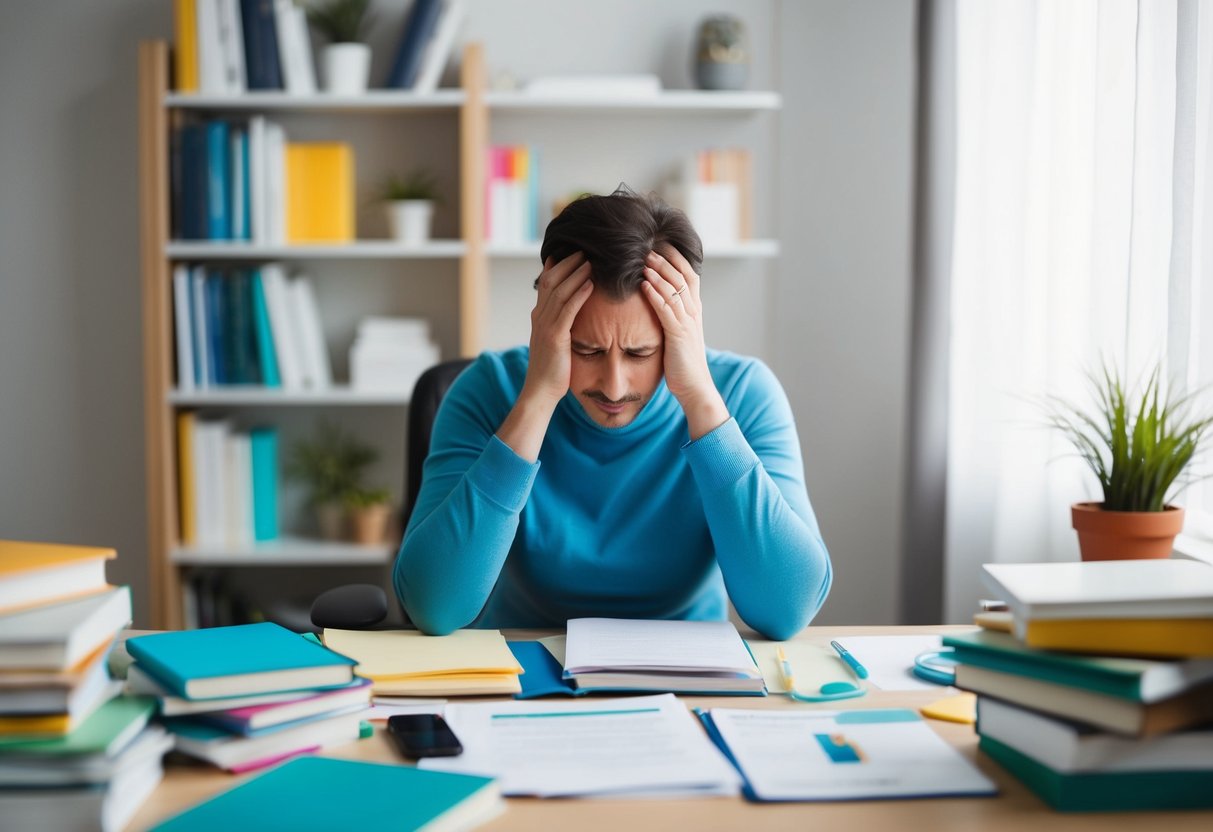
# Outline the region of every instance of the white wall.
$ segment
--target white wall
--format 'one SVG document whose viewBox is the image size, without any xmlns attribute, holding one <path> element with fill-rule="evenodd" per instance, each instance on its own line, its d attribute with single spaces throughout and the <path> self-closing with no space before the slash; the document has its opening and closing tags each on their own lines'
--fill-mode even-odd
<svg viewBox="0 0 1213 832">
<path fill-rule="evenodd" d="M 562 0 L 473 0 L 468 36 L 485 40 L 490 71 L 508 70 L 520 79 L 547 72 L 656 71 L 667 87 L 690 87 L 690 46 L 699 17 L 721 11 L 737 13 L 748 23 L 754 55 L 753 88 L 782 87 L 786 107 L 779 116 L 654 118 L 548 123 L 500 118 L 493 126 L 494 141 L 530 141 L 535 130 L 550 147 L 551 187 L 654 186 L 676 148 L 745 143 L 770 161 L 756 160 L 758 233 L 781 237 L 785 252 L 780 262 L 713 263 L 705 272 L 709 341 L 718 346 L 761 355 L 776 367 L 793 400 L 804 446 L 810 491 L 839 574 L 821 622 L 887 622 L 895 619 L 909 257 L 913 7 L 911 0 L 861 4 L 767 0 L 722 2 L 622 0 L 608 4 Z M 139 39 L 171 36 L 171 4 L 166 0 L 0 3 L 0 536 L 114 545 L 121 554 L 110 578 L 134 585 L 138 622 L 148 614 L 139 331 L 136 87 L 136 50 Z M 523 339 L 535 263 L 494 264 L 494 342 L 501 344 Z M 381 78 L 397 38 L 404 0 L 378 0 L 375 72 Z"/>
</svg>

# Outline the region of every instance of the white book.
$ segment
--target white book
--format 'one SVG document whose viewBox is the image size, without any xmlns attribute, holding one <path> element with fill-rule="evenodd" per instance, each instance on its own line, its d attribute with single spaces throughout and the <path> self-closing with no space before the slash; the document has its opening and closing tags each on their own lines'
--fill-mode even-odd
<svg viewBox="0 0 1213 832">
<path fill-rule="evenodd" d="M 158 682 L 136 663 L 129 667 L 124 691 L 133 695 L 156 696 L 159 700 L 158 713 L 166 717 L 209 713 L 253 706 L 300 701 L 316 695 L 312 690 L 301 690 L 201 700 L 192 700 L 177 696 Z"/>
<path fill-rule="evenodd" d="M 206 311 L 206 271 L 204 266 L 196 266 L 191 269 L 190 278 L 192 293 L 193 341 L 194 357 L 198 367 L 198 387 L 205 390 L 210 387 L 213 372 L 210 366 L 209 339 Z"/>
<path fill-rule="evenodd" d="M 305 12 L 291 0 L 275 0 L 274 7 L 275 25 L 286 92 L 295 95 L 310 95 L 315 93 L 317 87 Z"/>
<path fill-rule="evenodd" d="M 501 245 L 517 242 L 511 238 L 511 229 L 509 217 L 510 189 L 510 183 L 503 179 L 492 179 L 489 185 L 489 212 L 490 242 Z"/>
<path fill-rule="evenodd" d="M 305 371 L 305 382 L 313 389 L 328 389 L 332 383 L 332 374 L 322 324 L 310 279 L 305 275 L 301 275 L 290 281 L 290 290 L 293 300 L 294 323 L 296 330 L 300 335 Z"/>
<path fill-rule="evenodd" d="M 248 130 L 249 174 L 251 239 L 255 244 L 264 245 L 269 242 L 267 209 L 266 120 L 263 115 L 256 115 L 249 120 Z"/>
<path fill-rule="evenodd" d="M 1117 618 L 1177 618 L 1213 616 L 1213 566 L 1197 561 L 1173 559 L 1151 560 L 1005 564 L 987 564 L 983 566 L 983 579 L 989 589 L 1008 604 L 1016 621 Z"/>
<path fill-rule="evenodd" d="M 293 752 L 313 748 L 327 748 L 358 740 L 360 733 L 360 715 L 355 713 L 314 721 L 258 736 L 248 737 L 209 730 L 188 734 L 176 733 L 176 749 L 182 752 L 210 762 L 221 768 L 233 769 Z"/>
<path fill-rule="evenodd" d="M 987 697 L 981 697 L 977 703 L 981 733 L 1006 745 L 1058 772 L 1070 773 L 1089 772 L 1141 772 L 1146 771 L 1213 770 L 1213 728 L 1175 732 L 1147 738 L 1126 737 L 1110 734 L 1083 723 L 1050 716 Z"/>
<path fill-rule="evenodd" d="M 63 670 L 73 667 L 112 638 L 122 628 L 129 624 L 132 618 L 130 588 L 123 585 L 92 596 L 39 606 L 0 617 L 0 669 L 46 669 Z"/>
<path fill-rule="evenodd" d="M 223 485 L 225 512 L 225 539 L 229 546 L 238 547 L 252 544 L 251 499 L 251 455 L 246 447 L 247 435 L 232 431 L 225 436 L 223 459 Z"/>
<path fill-rule="evenodd" d="M 199 93 L 206 95 L 223 95 L 227 93 L 227 87 L 224 71 L 224 60 L 220 32 L 220 14 L 219 7 L 221 0 L 196 0 L 195 10 L 198 47 Z"/>
<path fill-rule="evenodd" d="M 223 64 L 225 92 L 230 95 L 240 95 L 247 90 L 242 22 L 238 0 L 219 0 L 218 11 L 220 41 Z"/>
<path fill-rule="evenodd" d="M 289 391 L 304 389 L 304 375 L 301 349 L 294 326 L 293 303 L 283 268 L 280 264 L 268 264 L 261 269 L 262 284 L 265 294 L 273 341 L 283 389 Z"/>
<path fill-rule="evenodd" d="M 194 389 L 194 367 L 192 318 L 191 305 L 192 289 L 188 267 L 181 264 L 174 266 L 173 277 L 174 318 L 177 373 L 177 386 L 179 390 L 189 391 Z"/>
<path fill-rule="evenodd" d="M 231 239 L 238 241 L 249 239 L 249 216 L 246 210 L 245 189 L 248 185 L 244 173 L 246 166 L 244 156 L 249 144 L 245 141 L 246 128 L 233 127 L 230 131 L 230 154 L 231 176 L 230 206 L 231 228 Z"/>
<path fill-rule="evenodd" d="M 448 0 L 444 4 L 435 32 L 426 49 L 420 72 L 414 86 L 414 92 L 422 94 L 433 93 L 437 88 L 443 71 L 450 57 L 456 37 L 465 17 L 466 9 L 463 0 Z"/>
<path fill-rule="evenodd" d="M 73 688 L 56 685 L 0 687 L 0 713 L 10 716 L 25 715 L 67 714 L 72 718 L 86 710 L 91 713 L 98 698 L 108 693 L 102 703 L 116 695 L 104 657 L 98 657 L 81 673 Z"/>
<path fill-rule="evenodd" d="M 272 245 L 286 243 L 285 178 L 286 137 L 284 128 L 279 124 L 267 121 L 266 128 L 265 175 L 266 187 L 266 202 L 268 237 L 267 242 Z"/>
<path fill-rule="evenodd" d="M 200 421 L 196 425 L 196 440 L 200 454 L 196 468 L 202 472 L 196 493 L 198 501 L 198 544 L 206 546 L 225 546 L 227 542 L 227 514 L 225 490 L 225 449 L 229 426 L 225 421 Z"/>
<path fill-rule="evenodd" d="M 159 755 L 155 755 L 119 773 L 101 787 L 91 784 L 68 788 L 58 788 L 49 792 L 43 788 L 0 790 L 0 815 L 7 829 L 98 830 L 102 832 L 121 832 L 163 779 L 163 766 Z"/>
</svg>

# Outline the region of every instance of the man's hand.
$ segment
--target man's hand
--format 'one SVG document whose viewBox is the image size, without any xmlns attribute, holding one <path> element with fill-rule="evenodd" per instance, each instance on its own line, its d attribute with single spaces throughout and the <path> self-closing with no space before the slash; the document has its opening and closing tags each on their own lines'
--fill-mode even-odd
<svg viewBox="0 0 1213 832">
<path fill-rule="evenodd" d="M 650 253 L 646 262 L 644 292 L 655 311 L 664 331 L 664 369 L 667 386 L 680 403 L 687 417 L 691 440 L 695 440 L 727 421 L 729 414 L 711 376 L 707 363 L 702 320 L 702 306 L 700 296 L 700 278 L 678 250 L 667 244 Z"/>
<path fill-rule="evenodd" d="M 590 280 L 591 266 L 583 253 L 577 252 L 556 263 L 549 256 L 538 282 L 538 298 L 531 315 L 531 330 L 529 363 L 522 395 L 532 397 L 554 408 L 569 390 L 571 370 L 571 327 L 578 313 L 592 292 L 593 284 Z"/>
</svg>

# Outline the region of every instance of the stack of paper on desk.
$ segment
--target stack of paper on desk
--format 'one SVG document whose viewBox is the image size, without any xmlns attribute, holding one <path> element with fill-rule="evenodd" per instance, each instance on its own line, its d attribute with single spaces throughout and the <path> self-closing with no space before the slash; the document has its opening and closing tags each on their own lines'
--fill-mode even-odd
<svg viewBox="0 0 1213 832">
<path fill-rule="evenodd" d="M 324 631 L 324 641 L 329 648 L 358 661 L 357 674 L 372 680 L 374 695 L 433 696 L 511 694 L 521 691 L 518 675 L 523 671 L 498 630 L 461 630 L 446 636 L 429 636 L 415 630 L 377 631 L 358 631 L 329 629 Z"/>
<path fill-rule="evenodd" d="M 419 768 L 499 778 L 502 795 L 553 797 L 642 795 L 651 796 L 736 794 L 740 783 L 736 772 L 695 723 L 694 718 L 672 694 L 653 696 L 573 702 L 497 702 L 447 705 L 444 716 L 465 748 L 462 756 L 449 758 L 425 758 L 419 762 Z"/>
<path fill-rule="evenodd" d="M 572 681 L 578 689 L 603 690 L 645 690 L 684 693 L 739 693 L 762 694 L 765 689 L 761 671 L 731 622 L 643 620 L 584 618 L 569 621 L 563 677 Z"/>
</svg>

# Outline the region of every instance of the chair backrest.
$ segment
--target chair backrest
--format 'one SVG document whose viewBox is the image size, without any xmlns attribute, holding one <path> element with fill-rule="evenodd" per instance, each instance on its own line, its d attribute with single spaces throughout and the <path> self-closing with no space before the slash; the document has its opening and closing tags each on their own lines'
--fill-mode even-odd
<svg viewBox="0 0 1213 832">
<path fill-rule="evenodd" d="M 405 498 L 402 511 L 403 528 L 407 526 L 420 489 L 424 461 L 429 452 L 432 431 L 434 422 L 440 403 L 453 382 L 464 369 L 471 364 L 472 359 L 456 359 L 432 366 L 421 375 L 415 385 L 409 406 L 406 446 L 407 457 L 404 490 Z"/>
</svg>

